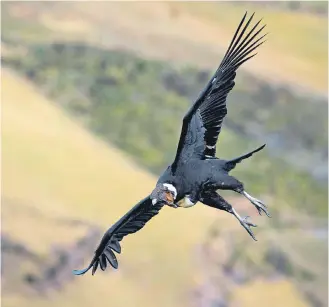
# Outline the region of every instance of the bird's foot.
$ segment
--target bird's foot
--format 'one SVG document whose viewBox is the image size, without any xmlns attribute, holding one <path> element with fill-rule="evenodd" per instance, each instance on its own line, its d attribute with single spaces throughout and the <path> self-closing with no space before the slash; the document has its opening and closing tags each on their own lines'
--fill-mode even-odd
<svg viewBox="0 0 329 307">
<path fill-rule="evenodd" d="M 247 216 L 243 218 L 242 219 L 240 222 L 241 224 L 246 230 L 252 238 L 256 241 L 257 241 L 257 240 L 250 227 L 257 227 L 257 225 L 249 221 L 248 220 L 249 216 Z"/>
<path fill-rule="evenodd" d="M 243 217 L 243 218 L 236 212 L 234 208 L 232 208 L 232 212 L 234 216 L 238 219 L 240 223 L 246 230 L 252 238 L 256 241 L 258 241 L 257 240 L 250 227 L 256 227 L 258 226 L 254 224 L 249 221 L 248 220 L 249 216 Z"/>
<path fill-rule="evenodd" d="M 263 212 L 270 218 L 271 216 L 267 209 L 267 206 L 262 201 L 255 198 L 250 195 L 245 191 L 242 192 L 242 193 L 256 208 L 259 214 L 262 215 L 262 211 Z"/>
</svg>

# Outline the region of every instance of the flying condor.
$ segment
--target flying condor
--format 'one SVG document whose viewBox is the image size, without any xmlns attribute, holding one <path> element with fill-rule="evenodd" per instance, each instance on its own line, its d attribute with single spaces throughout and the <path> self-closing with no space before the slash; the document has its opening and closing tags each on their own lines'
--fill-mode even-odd
<svg viewBox="0 0 329 307">
<path fill-rule="evenodd" d="M 173 162 L 164 172 L 159 179 L 154 190 L 136 205 L 109 229 L 105 233 L 88 267 L 82 270 L 73 270 L 74 274 L 81 275 L 92 269 L 93 276 L 99 266 L 104 271 L 109 263 L 113 268 L 119 268 L 115 253 L 121 253 L 120 241 L 127 235 L 138 231 L 152 218 L 159 213 L 160 209 L 165 205 L 175 208 L 181 207 L 188 208 L 199 202 L 211 207 L 233 214 L 253 239 L 256 240 L 251 228 L 257 226 L 248 220 L 248 217 L 241 217 L 232 206 L 215 191 L 220 190 L 231 190 L 245 196 L 256 208 L 260 214 L 263 212 L 270 217 L 265 204 L 247 193 L 242 182 L 228 174 L 237 164 L 250 157 L 255 153 L 263 149 L 265 145 L 239 157 L 229 160 L 223 160 L 216 157 L 216 143 L 221 130 L 224 117 L 227 113 L 226 102 L 227 96 L 235 84 L 234 80 L 238 69 L 242 64 L 256 55 L 255 50 L 264 43 L 263 39 L 266 35 L 261 33 L 265 26 L 260 26 L 261 19 L 252 28 L 250 24 L 254 14 L 246 21 L 247 13 L 245 13 L 221 62 L 215 73 L 188 111 L 183 119 L 181 133 L 175 158 Z"/>
</svg>

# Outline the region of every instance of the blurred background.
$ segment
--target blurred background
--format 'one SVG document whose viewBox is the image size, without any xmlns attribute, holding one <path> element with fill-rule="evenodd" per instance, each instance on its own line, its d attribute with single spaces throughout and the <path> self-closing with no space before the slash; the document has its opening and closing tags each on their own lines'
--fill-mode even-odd
<svg viewBox="0 0 329 307">
<path fill-rule="evenodd" d="M 327 306 L 328 238 L 327 191 L 328 169 L 327 39 L 328 33 L 327 2 L 282 1 L 275 2 L 29 2 L 1 2 L 2 35 L 1 39 L 2 93 L 2 307 L 85 306 L 104 305 L 114 307 L 221 307 Z M 232 174 L 243 181 L 249 193 L 267 202 L 273 218 L 261 217 L 247 200 L 231 192 L 223 194 L 240 214 L 249 215 L 258 226 L 254 231 L 259 242 L 254 242 L 232 215 L 199 204 L 188 210 L 166 208 L 139 232 L 124 239 L 122 254 L 118 256 L 119 270 L 98 271 L 96 275 L 73 276 L 71 270 L 85 267 L 90 261 L 104 231 L 151 191 L 160 173 L 173 159 L 180 132 L 182 117 L 219 64 L 246 9 L 249 13 L 256 12 L 255 21 L 263 17 L 270 35 L 255 57 L 238 71 L 235 88 L 228 97 L 228 113 L 219 140 L 218 157 L 231 158 L 247 152 L 264 143 L 269 146 L 237 167 Z"/>
</svg>

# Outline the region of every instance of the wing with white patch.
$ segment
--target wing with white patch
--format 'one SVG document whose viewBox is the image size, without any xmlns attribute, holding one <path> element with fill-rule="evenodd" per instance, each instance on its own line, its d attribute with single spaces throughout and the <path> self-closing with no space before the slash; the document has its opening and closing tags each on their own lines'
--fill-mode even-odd
<svg viewBox="0 0 329 307">
<path fill-rule="evenodd" d="M 153 217 L 158 214 L 163 205 L 160 203 L 153 205 L 149 195 L 137 204 L 116 223 L 110 228 L 107 231 L 104 235 L 99 245 L 91 262 L 88 267 L 82 270 L 75 270 L 72 272 L 76 275 L 82 275 L 92 268 L 92 274 L 93 276 L 99 266 L 103 271 L 106 269 L 108 262 L 113 268 L 118 269 L 118 262 L 114 252 L 121 253 L 121 247 L 119 242 L 123 239 L 124 236 L 137 232 Z"/>
<path fill-rule="evenodd" d="M 210 157 L 215 157 L 217 140 L 221 129 L 223 120 L 227 113 L 226 103 L 227 95 L 235 85 L 234 81 L 237 69 L 245 62 L 257 54 L 252 52 L 263 43 L 263 38 L 267 35 L 260 36 L 261 31 L 264 29 L 265 25 L 258 29 L 261 20 L 254 25 L 251 30 L 246 32 L 253 18 L 254 13 L 244 26 L 247 12 L 240 23 L 228 48 L 222 61 L 214 75 L 200 94 L 198 98 L 184 117 L 181 134 L 174 163 L 171 165 L 174 173 L 179 162 L 183 162 L 193 156 L 201 158 Z"/>
</svg>

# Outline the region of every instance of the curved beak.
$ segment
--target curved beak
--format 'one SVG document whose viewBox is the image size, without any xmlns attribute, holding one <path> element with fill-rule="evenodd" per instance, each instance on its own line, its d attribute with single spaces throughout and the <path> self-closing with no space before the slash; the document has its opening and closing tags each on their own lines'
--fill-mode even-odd
<svg viewBox="0 0 329 307">
<path fill-rule="evenodd" d="M 173 193 L 168 192 L 164 193 L 167 195 L 165 195 L 167 203 L 171 205 L 174 203 L 174 198 L 172 194 Z"/>
</svg>

